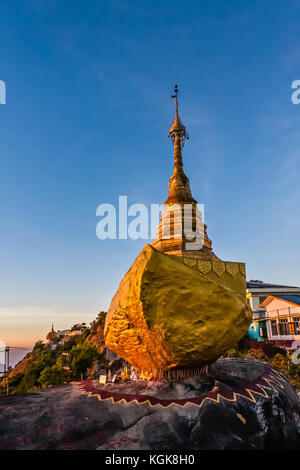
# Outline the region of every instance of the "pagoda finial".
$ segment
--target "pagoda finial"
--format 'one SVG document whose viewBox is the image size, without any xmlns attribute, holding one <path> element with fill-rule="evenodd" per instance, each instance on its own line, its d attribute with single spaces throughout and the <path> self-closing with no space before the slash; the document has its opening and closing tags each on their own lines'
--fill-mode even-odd
<svg viewBox="0 0 300 470">
<path fill-rule="evenodd" d="M 182 148 L 185 141 L 188 137 L 185 127 L 181 121 L 178 114 L 178 85 L 174 86 L 174 93 L 170 96 L 175 99 L 175 117 L 169 132 L 169 138 L 171 139 L 174 149 L 174 166 L 172 175 L 169 180 L 169 187 L 168 196 L 164 203 L 166 206 L 162 213 L 156 238 L 151 244 L 158 250 L 166 253 L 182 256 L 182 252 L 190 250 L 185 245 L 189 242 L 189 238 L 185 232 L 185 226 L 190 227 L 192 231 L 192 239 L 196 231 L 197 247 L 192 250 L 195 258 L 204 259 L 218 259 L 213 253 L 211 249 L 211 242 L 207 236 L 206 225 L 203 226 L 202 214 L 197 207 L 197 202 L 193 197 L 191 192 L 189 180 L 184 171 L 182 157 Z M 165 237 L 165 227 L 170 227 L 169 237 Z M 203 239 L 203 251 L 202 248 L 202 237 Z"/>
<path fill-rule="evenodd" d="M 174 90 L 174 95 L 170 96 L 175 99 L 176 114 L 171 127 L 169 130 L 169 137 L 173 143 L 174 151 L 174 170 L 169 182 L 169 194 L 166 202 L 167 204 L 176 202 L 196 202 L 193 198 L 191 192 L 188 179 L 183 170 L 182 149 L 185 141 L 188 137 L 185 127 L 181 121 L 178 114 L 178 85 L 175 85 Z"/>
<path fill-rule="evenodd" d="M 176 83 L 174 87 L 174 92 L 175 94 L 170 96 L 173 98 L 175 98 L 175 104 L 176 110 L 176 114 L 178 114 L 178 86 Z"/>
<path fill-rule="evenodd" d="M 169 136 L 174 145 L 176 140 L 180 143 L 181 144 L 179 145 L 183 147 L 185 140 L 189 138 L 185 127 L 181 121 L 178 114 L 178 85 L 174 85 L 174 95 L 171 95 L 172 98 L 175 98 L 175 106 L 176 110 L 175 117 L 172 124 L 171 128 L 169 130 Z M 178 138 L 176 139 L 176 136 L 178 136 Z"/>
</svg>

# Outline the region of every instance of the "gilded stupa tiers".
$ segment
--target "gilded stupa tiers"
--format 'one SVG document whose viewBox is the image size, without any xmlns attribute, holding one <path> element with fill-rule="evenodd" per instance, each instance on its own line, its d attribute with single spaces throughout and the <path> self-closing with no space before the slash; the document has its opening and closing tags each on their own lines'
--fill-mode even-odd
<svg viewBox="0 0 300 470">
<path fill-rule="evenodd" d="M 252 317 L 251 310 L 246 301 L 245 264 L 223 261 L 215 256 L 203 222 L 203 217 L 191 192 L 189 181 L 183 170 L 182 148 L 188 136 L 185 128 L 178 114 L 177 85 L 174 94 L 176 108 L 175 117 L 168 134 L 174 147 L 174 170 L 169 182 L 169 193 L 162 212 L 156 239 L 151 244 L 144 247 L 122 280 L 117 291 L 112 300 L 106 317 L 104 334 L 106 347 L 113 351 L 137 369 L 140 378 L 165 378 L 188 369 L 192 375 L 197 368 L 213 362 L 238 341 L 247 331 Z"/>
<path fill-rule="evenodd" d="M 162 214 L 156 238 L 151 245 L 162 252 L 172 255 L 176 255 L 196 258 L 201 259 L 218 259 L 214 254 L 212 250 L 212 243 L 207 234 L 207 228 L 203 221 L 203 217 L 197 206 L 197 202 L 193 197 L 191 192 L 189 180 L 183 169 L 182 150 L 185 140 L 189 138 L 186 129 L 181 120 L 178 113 L 178 88 L 175 84 L 175 94 L 171 97 L 175 98 L 175 117 L 169 131 L 169 137 L 172 142 L 174 150 L 174 168 L 173 173 L 169 181 L 169 188 L 168 197 L 165 202 L 165 208 Z"/>
</svg>

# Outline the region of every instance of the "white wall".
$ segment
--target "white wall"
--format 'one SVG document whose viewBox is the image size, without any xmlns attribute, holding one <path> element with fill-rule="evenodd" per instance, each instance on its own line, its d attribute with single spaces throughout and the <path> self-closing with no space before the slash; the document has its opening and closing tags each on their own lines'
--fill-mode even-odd
<svg viewBox="0 0 300 470">
<path fill-rule="evenodd" d="M 295 316 L 300 315 L 300 306 L 295 306 L 283 300 L 277 299 L 273 299 L 266 307 L 266 314 L 268 318 L 267 322 L 267 326 L 268 338 L 271 340 L 300 340 L 300 334 L 296 335 L 280 335 L 274 336 L 272 335 L 271 322 L 272 318 L 277 319 L 277 327 L 278 325 L 278 317 L 281 318 L 287 317 L 289 322 L 293 321 L 292 316 L 295 315 Z"/>
</svg>

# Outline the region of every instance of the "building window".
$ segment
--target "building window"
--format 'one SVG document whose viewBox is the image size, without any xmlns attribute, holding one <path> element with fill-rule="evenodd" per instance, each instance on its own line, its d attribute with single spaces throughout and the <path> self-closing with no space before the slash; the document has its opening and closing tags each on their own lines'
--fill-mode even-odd
<svg viewBox="0 0 300 470">
<path fill-rule="evenodd" d="M 278 334 L 277 324 L 276 320 L 271 320 L 271 328 L 272 334 L 273 336 L 277 336 Z"/>
<path fill-rule="evenodd" d="M 267 339 L 267 335 L 266 326 L 264 325 L 260 327 L 259 330 L 259 336 L 264 339 Z"/>
<path fill-rule="evenodd" d="M 280 319 L 279 322 L 279 334 L 284 336 L 289 335 L 288 322 L 288 320 L 286 319 Z"/>
<path fill-rule="evenodd" d="M 293 334 L 299 335 L 300 333 L 300 317 L 295 317 L 293 318 L 295 333 Z"/>
<path fill-rule="evenodd" d="M 296 334 L 295 331 L 295 323 L 293 322 L 289 322 L 288 325 L 289 329 L 289 333 L 290 335 L 294 335 Z"/>
</svg>

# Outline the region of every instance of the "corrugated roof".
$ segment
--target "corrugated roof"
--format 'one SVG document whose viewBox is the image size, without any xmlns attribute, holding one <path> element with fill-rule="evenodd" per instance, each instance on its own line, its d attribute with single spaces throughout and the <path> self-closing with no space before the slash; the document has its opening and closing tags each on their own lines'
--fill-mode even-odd
<svg viewBox="0 0 300 470">
<path fill-rule="evenodd" d="M 296 304 L 300 306 L 300 295 L 280 295 L 275 297 L 277 297 L 277 298 L 288 301 L 289 302 Z"/>
<path fill-rule="evenodd" d="M 298 288 L 300 287 L 294 286 L 280 285 L 268 283 L 259 282 L 247 281 L 247 288 L 273 288 L 271 287 L 278 288 Z"/>
<path fill-rule="evenodd" d="M 259 308 L 266 307 L 273 299 L 277 299 L 285 301 L 295 305 L 299 305 L 300 307 L 300 295 L 282 295 L 278 294 L 280 295 L 270 295 L 265 298 L 260 304 L 258 307 Z"/>
</svg>

